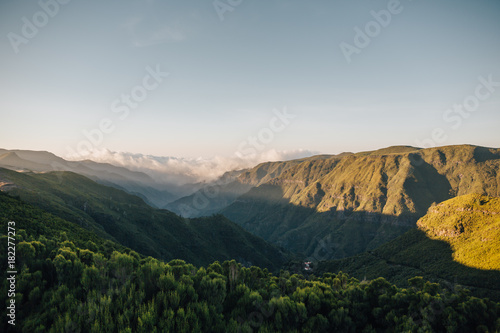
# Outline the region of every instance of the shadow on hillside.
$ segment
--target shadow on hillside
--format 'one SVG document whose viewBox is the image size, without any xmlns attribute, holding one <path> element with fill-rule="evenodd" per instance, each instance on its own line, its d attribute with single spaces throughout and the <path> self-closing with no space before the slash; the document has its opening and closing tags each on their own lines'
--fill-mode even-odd
<svg viewBox="0 0 500 333">
<path fill-rule="evenodd" d="M 490 160 L 496 160 L 500 159 L 500 152 L 499 154 L 497 150 L 497 154 L 493 153 L 489 148 L 481 147 L 476 147 L 474 150 L 474 159 L 478 162 L 484 162 Z"/>
<path fill-rule="evenodd" d="M 313 261 L 343 258 L 357 254 L 367 250 L 371 250 L 399 236 L 414 227 L 416 222 L 422 215 L 410 212 L 398 216 L 362 211 L 356 211 L 352 209 L 342 210 L 332 209 L 326 212 L 318 212 L 313 208 L 293 205 L 282 199 L 283 193 L 278 186 L 267 185 L 259 187 L 258 197 L 254 189 L 236 201 L 229 207 L 224 209 L 221 213 L 250 232 L 284 248 L 292 252 L 301 254 Z M 266 199 L 261 199 L 264 191 Z"/>
<path fill-rule="evenodd" d="M 284 198 L 280 186 L 264 185 L 247 193 L 222 212 L 229 219 L 236 222 L 249 231 L 292 252 L 303 254 L 304 261 L 319 262 L 314 274 L 320 274 L 326 271 L 344 271 L 361 280 L 364 278 L 371 279 L 381 276 L 404 287 L 408 279 L 415 276 L 423 276 L 427 280 L 440 282 L 449 286 L 463 285 L 472 290 L 475 295 L 500 299 L 500 271 L 486 271 L 465 266 L 453 260 L 452 251 L 449 244 L 443 241 L 429 239 L 425 233 L 415 228 L 415 223 L 423 214 L 409 212 L 398 216 L 363 211 L 331 209 L 327 212 L 318 212 L 314 209 L 290 204 Z M 432 199 L 425 202 L 429 204 L 447 196 L 446 190 L 430 193 Z"/>
<path fill-rule="evenodd" d="M 418 154 L 410 154 L 409 158 L 412 166 L 414 167 L 413 172 L 414 177 L 407 178 L 404 184 L 404 188 L 408 196 L 412 198 L 418 211 L 426 211 L 434 203 L 442 202 L 451 198 L 450 194 L 452 189 L 451 185 L 448 179 L 437 171 L 433 166 L 428 163 Z M 445 159 L 444 153 L 442 159 Z"/>
<path fill-rule="evenodd" d="M 315 274 L 320 275 L 325 272 L 334 272 L 343 271 L 359 279 L 373 279 L 381 276 L 401 287 L 407 287 L 409 278 L 416 276 L 423 276 L 427 280 L 440 283 L 449 289 L 455 290 L 463 287 L 470 290 L 475 296 L 486 297 L 500 302 L 500 270 L 483 270 L 466 266 L 453 260 L 453 252 L 449 244 L 444 241 L 430 239 L 422 230 L 414 229 L 373 251 L 363 253 L 354 257 L 339 260 L 325 261 L 318 263 Z"/>
</svg>

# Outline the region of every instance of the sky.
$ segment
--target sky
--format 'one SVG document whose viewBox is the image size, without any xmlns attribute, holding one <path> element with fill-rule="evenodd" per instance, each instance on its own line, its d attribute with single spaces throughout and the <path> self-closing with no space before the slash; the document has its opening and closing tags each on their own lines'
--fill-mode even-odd
<svg viewBox="0 0 500 333">
<path fill-rule="evenodd" d="M 306 156 L 319 153 L 331 154 L 369 150 L 395 145 L 428 147 L 465 143 L 499 148 L 500 130 L 500 0 L 465 1 L 461 0 L 350 0 L 336 1 L 260 0 L 170 1 L 148 0 L 46 0 L 36 1 L 2 0 L 0 4 L 0 148 L 46 150 L 61 156 L 77 159 L 92 155 L 96 160 L 112 160 L 114 156 L 147 156 L 184 158 L 192 161 L 237 158 L 255 161 Z"/>
</svg>

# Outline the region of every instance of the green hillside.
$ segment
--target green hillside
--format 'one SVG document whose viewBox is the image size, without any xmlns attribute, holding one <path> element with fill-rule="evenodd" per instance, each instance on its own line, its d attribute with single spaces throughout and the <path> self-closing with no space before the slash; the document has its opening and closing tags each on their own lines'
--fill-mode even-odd
<svg viewBox="0 0 500 333">
<path fill-rule="evenodd" d="M 136 194 L 147 200 L 147 203 L 153 206 L 163 206 L 165 202 L 173 201 L 180 196 L 172 193 L 166 190 L 167 185 L 160 185 L 152 178 L 145 173 L 129 170 L 125 168 L 105 163 L 98 163 L 90 160 L 76 161 L 68 161 L 49 152 L 45 151 L 17 150 L 6 150 L 0 148 L 0 167 L 16 171 L 39 172 L 62 171 L 70 171 L 84 176 L 103 184 L 127 191 L 132 194 Z M 173 187 L 168 186 L 169 190 Z"/>
<path fill-rule="evenodd" d="M 320 252 L 325 253 L 319 259 L 338 259 L 373 249 L 415 227 L 416 221 L 425 214 L 430 206 L 459 195 L 478 193 L 493 196 L 500 196 L 500 149 L 461 145 L 424 149 L 397 146 L 369 152 L 302 161 L 285 170 L 278 176 L 240 196 L 233 204 L 221 211 L 223 215 L 255 234 L 295 252 L 301 252 L 308 256 L 316 256 Z M 325 243 L 330 247 L 324 252 Z"/>
<path fill-rule="evenodd" d="M 305 276 L 282 271 L 278 276 L 256 266 L 248 268 L 235 261 L 216 262 L 200 267 L 181 260 L 164 261 L 142 256 L 112 241 L 105 240 L 78 226 L 0 192 L 0 240 L 6 245 L 7 221 L 15 221 L 16 237 L 16 298 L 5 299 L 0 326 L 1 332 L 87 332 L 91 333 L 106 332 L 255 332 L 418 332 L 422 331 L 475 332 L 494 332 L 500 329 L 500 303 L 469 296 L 467 290 L 456 288 L 452 290 L 417 277 L 410 280 L 410 288 L 400 289 L 382 278 L 361 282 L 341 272 L 337 274 L 327 273 L 321 277 Z M 6 273 L 8 259 L 6 247 L 0 247 L 0 269 Z M 8 296 L 10 284 L 3 272 L 0 294 Z M 16 312 L 15 321 L 8 316 L 10 300 L 15 300 Z"/>
<path fill-rule="evenodd" d="M 278 242 L 293 250 L 304 249 L 313 262 L 311 274 L 297 261 L 275 276 L 261 266 L 277 272 L 287 258 L 281 251 L 220 215 L 191 219 L 182 218 L 168 211 L 150 208 L 142 199 L 70 172 L 22 173 L 0 168 L 0 240 L 7 245 L 7 221 L 16 221 L 16 327 L 1 321 L 0 332 L 449 332 L 498 332 L 500 328 L 500 276 L 499 260 L 500 198 L 472 193 L 436 204 L 430 203 L 426 215 L 418 220 L 416 229 L 409 225 L 429 201 L 444 195 L 436 173 L 449 180 L 448 196 L 481 188 L 483 193 L 497 191 L 498 150 L 473 150 L 471 160 L 460 147 L 443 148 L 447 163 L 432 168 L 434 152 L 395 147 L 383 151 L 303 160 L 281 169 L 278 175 L 254 188 L 233 203 L 247 209 L 239 214 L 254 214 L 250 224 L 256 232 L 277 236 Z M 376 194 L 377 186 L 368 185 L 368 179 L 387 188 L 388 199 L 401 186 L 406 208 L 399 213 L 384 213 L 385 204 L 369 212 L 359 189 Z M 355 183 L 354 198 L 365 208 L 321 211 L 319 207 L 331 193 L 337 183 Z M 3 272 L 0 293 L 7 296 L 10 285 L 6 278 L 8 255 L 4 245 L 0 250 L 0 268 Z M 323 258 L 349 256 L 367 245 L 375 249 L 342 260 L 318 261 Z M 375 177 L 382 162 L 387 179 Z M 402 185 L 398 173 L 410 170 Z M 7 318 L 7 304 L 7 298 L 1 317 Z M 404 228 L 412 230 L 397 238 Z M 249 170 L 248 176 L 252 179 L 258 175 Z"/>
<path fill-rule="evenodd" d="M 204 265 L 214 261 L 236 259 L 241 262 L 254 264 L 274 270 L 279 269 L 287 257 L 282 251 L 248 232 L 220 215 L 200 219 L 190 220 L 182 218 L 169 211 L 152 208 L 140 198 L 114 188 L 101 185 L 83 176 L 68 172 L 52 172 L 39 174 L 29 173 L 22 173 L 0 168 L 0 189 L 4 189 L 11 195 L 19 196 L 23 201 L 30 203 L 65 220 L 72 222 L 105 238 L 112 240 L 143 254 L 167 260 L 176 259 L 183 259 L 197 265 Z"/>
<path fill-rule="evenodd" d="M 316 273 L 341 270 L 359 278 L 371 279 L 382 276 L 399 285 L 406 286 L 409 278 L 418 275 L 430 280 L 437 281 L 450 285 L 455 284 L 465 285 L 476 295 L 500 300 L 500 198 L 483 196 L 478 194 L 470 194 L 451 199 L 429 209 L 428 213 L 417 222 L 418 229 L 414 229 L 375 250 L 340 260 L 318 262 Z"/>
<path fill-rule="evenodd" d="M 315 161 L 320 162 L 324 160 L 336 159 L 347 154 L 335 155 L 320 155 L 294 160 L 288 161 L 268 162 L 262 163 L 244 172 L 237 178 L 240 183 L 251 185 L 255 187 L 266 183 L 279 176 L 287 170 L 300 164 Z"/>
<path fill-rule="evenodd" d="M 428 213 L 416 223 L 418 228 L 423 231 L 432 239 L 445 241 L 450 244 L 453 251 L 453 260 L 466 266 L 486 270 L 500 270 L 500 198 L 494 198 L 475 194 L 471 194 L 452 199 L 429 209 Z"/>
<path fill-rule="evenodd" d="M 208 216 L 218 212 L 231 204 L 240 196 L 246 193 L 252 188 L 266 183 L 279 176 L 285 171 L 303 162 L 317 160 L 330 159 L 334 156 L 324 155 L 320 155 L 302 159 L 289 161 L 268 162 L 262 163 L 251 169 L 237 172 L 237 177 L 226 177 L 212 184 L 209 184 L 201 189 L 190 195 L 183 197 L 164 206 L 164 208 L 172 211 L 184 217 L 193 217 Z M 225 174 L 231 174 L 230 172 Z"/>
</svg>

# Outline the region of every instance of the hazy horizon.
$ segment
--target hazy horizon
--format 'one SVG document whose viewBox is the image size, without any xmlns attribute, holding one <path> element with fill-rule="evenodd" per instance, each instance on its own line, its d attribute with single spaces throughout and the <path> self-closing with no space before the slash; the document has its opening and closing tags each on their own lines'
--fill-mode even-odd
<svg viewBox="0 0 500 333">
<path fill-rule="evenodd" d="M 77 161 L 90 160 L 100 163 L 107 163 L 134 171 L 142 172 L 147 174 L 160 184 L 174 184 L 178 185 L 191 184 L 216 181 L 227 172 L 238 171 L 245 169 L 250 169 L 264 162 L 272 162 L 287 161 L 305 158 L 318 155 L 339 155 L 337 154 L 326 154 L 306 150 L 282 151 L 270 150 L 259 154 L 242 156 L 232 156 L 227 157 L 221 156 L 215 156 L 207 158 L 189 158 L 170 156 L 162 156 L 148 155 L 139 153 L 121 152 L 116 152 L 105 149 L 95 151 L 91 154 L 87 155 L 82 159 L 77 156 L 73 158 L 66 156 L 58 156 L 70 161 Z M 345 151 L 341 153 L 358 153 L 372 150 L 367 149 L 357 151 Z M 373 150 L 388 148 L 388 147 L 379 147 Z M 13 148 L 8 150 L 14 151 L 19 149 Z M 389 147 L 404 146 L 402 145 L 394 145 Z M 1 146 L 0 149 L 8 149 Z M 489 148 L 499 148 L 497 147 L 486 147 Z M 53 152 L 47 152 L 57 155 Z M 424 148 L 418 147 L 412 146 L 416 148 Z"/>
<path fill-rule="evenodd" d="M 426 147 L 459 144 L 498 147 L 500 115 L 500 43 L 500 3 L 493 0 L 469 1 L 365 1 L 307 2 L 278 0 L 267 2 L 234 1 L 230 2 L 162 2 L 151 0 L 115 2 L 43 0 L 29 3 L 5 1 L 0 4 L 1 69 L 0 87 L 5 94 L 0 102 L 2 125 L 0 145 L 7 149 L 47 150 L 66 158 L 99 156 L 100 151 L 120 152 L 124 154 L 224 162 L 209 165 L 224 165 L 238 159 L 248 164 L 268 158 L 296 158 L 319 154 L 336 154 L 347 151 L 357 152 L 397 145 Z"/>
</svg>

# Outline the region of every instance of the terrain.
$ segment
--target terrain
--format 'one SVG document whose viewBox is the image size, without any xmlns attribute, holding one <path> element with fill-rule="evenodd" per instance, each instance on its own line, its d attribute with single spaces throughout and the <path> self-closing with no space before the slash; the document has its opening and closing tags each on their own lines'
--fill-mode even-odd
<svg viewBox="0 0 500 333">
<path fill-rule="evenodd" d="M 425 214 L 430 206 L 460 195 L 476 193 L 494 196 L 500 196 L 500 149 L 487 148 L 468 145 L 461 145 L 424 149 L 402 146 L 391 147 L 375 151 L 305 160 L 283 168 L 283 172 L 238 197 L 232 204 L 221 210 L 222 214 L 251 232 L 273 243 L 316 260 L 339 259 L 374 249 L 415 227 L 417 220 Z"/>
<path fill-rule="evenodd" d="M 49 152 L 43 151 L 17 150 L 12 150 L 0 149 L 0 167 L 18 171 L 44 172 L 57 171 L 69 171 L 83 175 L 102 184 L 117 188 L 139 196 L 144 199 L 147 203 L 154 207 L 162 207 L 165 203 L 173 201 L 199 188 L 201 184 L 188 184 L 185 186 L 179 186 L 172 184 L 163 184 L 154 179 L 149 175 L 142 172 L 133 171 L 126 168 L 105 163 L 98 163 L 90 160 L 74 161 L 68 161 Z"/>
<path fill-rule="evenodd" d="M 248 268 L 234 261 L 214 262 L 206 266 L 198 267 L 180 260 L 163 261 L 141 255 L 112 241 L 103 239 L 75 224 L 64 220 L 18 199 L 0 193 L 0 223 L 5 227 L 9 221 L 15 222 L 16 237 L 16 291 L 14 299 L 16 310 L 14 318 L 7 307 L 2 308 L 1 332 L 249 332 L 256 330 L 263 332 L 370 332 L 416 331 L 493 332 L 500 329 L 500 303 L 469 296 L 467 290 L 456 288 L 452 289 L 414 277 L 409 280 L 409 288 L 399 288 L 382 278 L 361 282 L 343 273 L 327 273 L 320 277 L 291 274 L 287 271 L 274 275 L 256 266 Z M 0 250 L 0 269 L 6 273 L 8 256 L 3 246 Z M 11 287 L 7 278 L 2 278 L 0 293 L 7 295 Z M 1 235 L 2 244 L 7 242 L 7 235 Z"/>
<path fill-rule="evenodd" d="M 320 155 L 312 157 L 288 161 L 267 162 L 259 164 L 253 168 L 225 174 L 219 179 L 203 187 L 194 193 L 176 200 L 163 207 L 185 217 L 196 217 L 209 215 L 216 213 L 230 205 L 240 196 L 244 194 L 253 188 L 264 184 L 279 176 L 288 169 L 303 162 L 310 161 L 334 158 L 334 155 Z M 350 153 L 345 153 L 338 156 L 343 156 Z"/>
<path fill-rule="evenodd" d="M 414 276 L 418 276 L 450 286 L 462 285 L 473 291 L 475 295 L 493 298 L 500 302 L 500 198 L 484 196 L 479 194 L 470 194 L 451 199 L 430 208 L 427 214 L 417 221 L 418 229 L 413 229 L 401 236 L 373 250 L 345 259 L 329 261 L 318 261 L 314 272 L 320 275 L 324 272 L 340 270 L 360 279 L 372 279 L 383 275 L 390 281 L 404 287 L 408 286 L 408 279 Z"/>
<path fill-rule="evenodd" d="M 74 172 L 62 168 L 54 170 L 55 155 L 46 152 L 0 151 L 0 176 L 0 239 L 7 245 L 7 224 L 15 223 L 15 249 L 17 326 L 2 322 L 1 330 L 7 332 L 152 332 L 156 331 L 293 332 L 380 332 L 411 331 L 494 332 L 500 330 L 500 173 L 500 149 L 463 145 L 427 149 L 399 146 L 369 152 L 316 156 L 300 160 L 263 163 L 251 169 L 228 172 L 216 183 L 188 186 L 192 193 L 167 206 L 183 216 L 165 209 L 154 208 L 144 193 L 135 196 L 130 188 L 125 192 L 117 183 L 134 179 L 144 185 L 149 181 L 147 175 L 89 161 L 71 165 Z M 0 250 L 1 269 L 5 273 L 11 257 L 2 246 Z M 0 292 L 6 295 L 11 287 L 4 277 Z"/>
<path fill-rule="evenodd" d="M 236 259 L 243 263 L 253 264 L 272 269 L 279 269 L 287 257 L 280 249 L 249 233 L 226 218 L 220 215 L 189 220 L 178 216 L 171 212 L 150 207 L 140 198 L 117 189 L 99 184 L 83 176 L 70 172 L 63 171 L 43 173 L 22 173 L 0 168 L 0 190 L 4 191 L 61 218 L 94 232 L 99 236 L 119 243 L 143 254 L 166 260 L 183 259 L 198 265 L 208 264 L 216 260 Z"/>
</svg>

